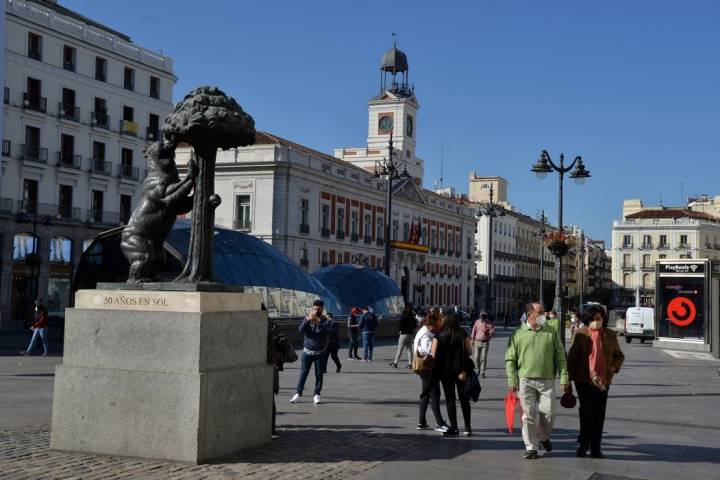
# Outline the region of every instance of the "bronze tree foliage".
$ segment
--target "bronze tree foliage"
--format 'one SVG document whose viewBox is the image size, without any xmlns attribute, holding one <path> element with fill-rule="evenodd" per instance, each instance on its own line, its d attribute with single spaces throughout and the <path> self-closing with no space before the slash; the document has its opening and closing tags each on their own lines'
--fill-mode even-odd
<svg viewBox="0 0 720 480">
<path fill-rule="evenodd" d="M 214 193 L 214 176 L 217 150 L 250 145 L 255 142 L 255 127 L 253 118 L 245 112 L 235 100 L 216 87 L 201 86 L 187 94 L 183 100 L 177 103 L 172 114 L 167 117 L 162 128 L 163 134 L 169 143 L 176 146 L 181 143 L 189 143 L 194 149 L 198 172 L 193 200 L 190 241 L 186 264 L 180 276 L 175 280 L 194 283 L 213 280 L 212 254 L 212 240 L 215 210 L 220 203 L 220 197 Z"/>
</svg>

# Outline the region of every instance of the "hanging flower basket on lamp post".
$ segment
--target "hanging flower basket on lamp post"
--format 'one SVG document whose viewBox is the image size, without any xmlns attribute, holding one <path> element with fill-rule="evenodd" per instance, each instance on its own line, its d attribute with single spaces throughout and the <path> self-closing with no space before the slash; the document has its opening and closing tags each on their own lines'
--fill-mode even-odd
<svg viewBox="0 0 720 480">
<path fill-rule="evenodd" d="M 566 255 L 570 248 L 576 244 L 575 237 L 567 235 L 560 231 L 552 231 L 544 236 L 543 240 L 546 246 L 555 256 L 560 257 Z"/>
</svg>

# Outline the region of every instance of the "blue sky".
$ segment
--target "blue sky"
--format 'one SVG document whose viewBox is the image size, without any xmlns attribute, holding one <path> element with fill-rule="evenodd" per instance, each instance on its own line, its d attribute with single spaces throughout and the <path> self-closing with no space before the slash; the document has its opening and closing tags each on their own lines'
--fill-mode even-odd
<svg viewBox="0 0 720 480">
<path fill-rule="evenodd" d="M 528 170 L 541 149 L 548 149 L 554 158 L 562 151 L 570 158 L 581 154 L 593 176 L 583 187 L 566 181 L 565 222 L 579 224 L 594 238 L 609 240 L 612 221 L 620 218 L 623 198 L 640 198 L 647 204 L 679 205 L 682 181 L 685 195 L 720 193 L 716 185 L 720 176 L 720 3 L 716 0 L 514 0 L 429 2 L 409 1 L 295 1 L 167 0 L 110 2 L 93 0 L 60 0 L 61 4 L 130 35 L 135 42 L 174 57 L 176 76 L 175 99 L 200 84 L 217 84 L 254 116 L 258 127 L 328 153 L 335 147 L 364 145 L 367 132 L 366 101 L 378 91 L 380 57 L 392 45 L 391 32 L 398 33 L 399 47 L 408 54 L 411 79 L 421 106 L 417 121 L 418 155 L 426 160 L 425 187 L 431 187 L 440 174 L 441 142 L 445 145 L 445 183 L 467 192 L 467 174 L 500 175 L 510 180 L 510 201 L 529 215 L 544 208 L 554 222 L 557 215 L 557 178 L 538 179 Z"/>
</svg>

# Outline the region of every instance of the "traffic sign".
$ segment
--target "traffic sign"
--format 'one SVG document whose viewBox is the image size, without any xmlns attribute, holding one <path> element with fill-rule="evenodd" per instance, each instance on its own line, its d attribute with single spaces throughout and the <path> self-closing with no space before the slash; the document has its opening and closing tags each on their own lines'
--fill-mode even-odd
<svg viewBox="0 0 720 480">
<path fill-rule="evenodd" d="M 686 297 L 676 297 L 668 303 L 667 312 L 668 319 L 677 326 L 684 327 L 691 324 L 695 320 L 697 313 L 695 305 L 693 301 Z"/>
</svg>

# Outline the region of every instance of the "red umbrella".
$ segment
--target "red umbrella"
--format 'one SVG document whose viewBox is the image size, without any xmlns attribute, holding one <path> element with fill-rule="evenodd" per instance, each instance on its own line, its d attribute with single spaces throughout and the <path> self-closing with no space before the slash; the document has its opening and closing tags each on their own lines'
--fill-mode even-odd
<svg viewBox="0 0 720 480">
<path fill-rule="evenodd" d="M 510 434 L 512 434 L 513 430 L 515 415 L 515 409 L 516 405 L 518 406 L 521 414 L 522 414 L 522 408 L 520 405 L 519 399 L 515 393 L 515 392 L 508 391 L 504 398 L 505 402 L 505 414 L 506 424 L 508 428 Z"/>
</svg>

